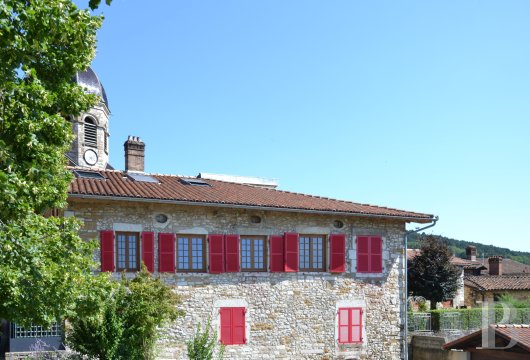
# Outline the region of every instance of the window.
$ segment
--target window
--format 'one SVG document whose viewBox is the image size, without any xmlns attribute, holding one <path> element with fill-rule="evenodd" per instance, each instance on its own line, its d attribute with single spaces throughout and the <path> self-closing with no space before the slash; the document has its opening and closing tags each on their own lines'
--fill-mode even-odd
<svg viewBox="0 0 530 360">
<path fill-rule="evenodd" d="M 200 235 L 177 235 L 177 271 L 186 272 L 186 271 L 195 272 L 204 272 L 206 268 L 205 263 L 205 253 L 206 255 L 205 246 L 206 246 L 205 237 Z"/>
<path fill-rule="evenodd" d="M 299 240 L 299 263 L 300 271 L 325 271 L 326 261 L 325 262 L 326 256 L 325 235 L 300 235 Z"/>
<path fill-rule="evenodd" d="M 382 238 L 379 236 L 357 236 L 357 273 L 383 273 L 382 262 Z"/>
<path fill-rule="evenodd" d="M 355 343 L 362 343 L 362 308 L 339 308 L 338 313 L 338 342 L 342 344 Z"/>
<path fill-rule="evenodd" d="M 94 120 L 90 118 L 86 118 L 85 120 L 84 127 L 85 127 L 84 132 L 84 139 L 85 145 L 93 147 L 97 147 L 97 126 Z"/>
<path fill-rule="evenodd" d="M 139 270 L 140 266 L 139 255 L 139 233 L 123 232 L 117 232 L 116 235 L 117 267 L 117 271 L 135 271 Z"/>
<path fill-rule="evenodd" d="M 266 242 L 265 237 L 261 236 L 245 236 L 241 235 L 241 271 L 266 271 Z"/>
<path fill-rule="evenodd" d="M 246 344 L 245 325 L 245 315 L 246 311 L 244 307 L 225 307 L 220 309 L 220 336 L 222 344 L 228 345 Z"/>
</svg>

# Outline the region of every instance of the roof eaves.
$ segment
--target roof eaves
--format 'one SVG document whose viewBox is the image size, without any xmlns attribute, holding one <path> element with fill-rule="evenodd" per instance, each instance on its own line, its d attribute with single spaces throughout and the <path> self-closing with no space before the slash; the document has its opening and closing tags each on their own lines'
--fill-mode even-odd
<svg viewBox="0 0 530 360">
<path fill-rule="evenodd" d="M 385 214 L 372 214 L 364 212 L 352 212 L 329 210 L 321 210 L 286 207 L 279 207 L 262 205 L 242 204 L 238 204 L 223 202 L 213 202 L 169 199 L 155 198 L 148 198 L 140 196 L 118 196 L 96 195 L 74 193 L 69 193 L 67 197 L 72 198 L 94 199 L 124 201 L 132 201 L 145 202 L 201 206 L 224 207 L 252 209 L 275 211 L 280 211 L 302 213 L 325 214 L 329 214 L 360 217 L 365 217 L 386 219 L 393 220 L 400 220 L 408 222 L 423 223 L 433 222 L 435 216 L 429 215 L 432 217 L 422 216 L 405 216 Z"/>
</svg>

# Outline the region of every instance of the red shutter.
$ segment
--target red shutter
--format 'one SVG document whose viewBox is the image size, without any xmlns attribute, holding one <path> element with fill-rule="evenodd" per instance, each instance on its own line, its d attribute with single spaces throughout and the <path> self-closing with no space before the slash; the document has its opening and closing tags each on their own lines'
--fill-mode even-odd
<svg viewBox="0 0 530 360">
<path fill-rule="evenodd" d="M 222 344 L 226 345 L 230 345 L 232 340 L 232 323 L 231 308 L 220 308 L 220 339 Z"/>
<path fill-rule="evenodd" d="M 349 341 L 349 317 L 350 313 L 348 308 L 339 308 L 338 313 L 338 342 L 341 343 L 348 343 Z"/>
<path fill-rule="evenodd" d="M 239 235 L 225 235 L 225 272 L 239 272 L 240 268 L 239 255 L 239 241 L 240 239 Z"/>
<path fill-rule="evenodd" d="M 340 273 L 345 272 L 346 268 L 346 239 L 345 234 L 330 234 L 330 272 L 336 273 Z"/>
<path fill-rule="evenodd" d="M 245 310 L 244 306 L 239 308 L 232 308 L 232 337 L 233 335 L 232 344 L 246 344 L 245 327 Z"/>
<path fill-rule="evenodd" d="M 338 343 L 362 343 L 362 308 L 339 308 L 338 313 Z"/>
<path fill-rule="evenodd" d="M 370 238 L 366 236 L 357 236 L 357 272 L 364 273 L 370 272 L 370 264 L 369 266 L 370 258 L 370 251 L 369 247 L 370 243 Z"/>
<path fill-rule="evenodd" d="M 284 251 L 285 267 L 284 265 L 285 272 L 297 272 L 299 268 L 299 256 L 298 237 L 298 233 L 284 233 Z"/>
<path fill-rule="evenodd" d="M 159 272 L 175 272 L 175 235 L 170 233 L 159 233 L 158 236 L 159 267 Z"/>
<path fill-rule="evenodd" d="M 149 272 L 154 272 L 154 232 L 142 232 L 142 260 L 146 267 Z"/>
<path fill-rule="evenodd" d="M 246 344 L 245 325 L 245 307 L 235 307 L 233 308 L 220 308 L 220 336 L 222 344 L 228 345 Z"/>
<path fill-rule="evenodd" d="M 378 237 L 374 236 L 370 238 L 370 272 L 375 273 L 382 273 L 383 270 L 382 265 L 382 238 L 377 236 Z"/>
<path fill-rule="evenodd" d="M 350 320 L 351 318 L 350 325 L 351 323 L 350 332 L 350 342 L 355 343 L 361 343 L 362 341 L 362 309 L 360 308 L 352 308 L 350 314 Z"/>
<path fill-rule="evenodd" d="M 284 240 L 282 236 L 270 236 L 270 272 L 284 272 Z"/>
<path fill-rule="evenodd" d="M 101 271 L 105 271 L 114 272 L 114 231 L 100 231 L 100 248 L 101 254 L 100 258 L 101 264 Z"/>
<path fill-rule="evenodd" d="M 217 235 L 213 234 L 208 236 L 209 242 L 209 272 L 214 274 L 218 273 L 222 273 L 225 271 L 224 254 L 224 235 Z"/>
</svg>

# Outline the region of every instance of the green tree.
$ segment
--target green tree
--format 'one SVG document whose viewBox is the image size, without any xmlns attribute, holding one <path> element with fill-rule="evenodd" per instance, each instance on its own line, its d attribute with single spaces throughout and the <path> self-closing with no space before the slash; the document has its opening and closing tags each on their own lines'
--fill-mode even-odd
<svg viewBox="0 0 530 360">
<path fill-rule="evenodd" d="M 94 95 L 87 94 L 71 80 L 77 71 L 86 69 L 95 54 L 96 32 L 102 22 L 102 18 L 79 9 L 69 0 L 1 0 L 0 5 L 0 293 L 0 317 L 22 324 L 35 323 L 46 324 L 58 318 L 89 309 L 92 300 L 100 296 L 105 288 L 105 277 L 93 277 L 91 271 L 94 265 L 91 261 L 94 245 L 84 241 L 77 235 L 78 225 L 74 219 L 61 219 L 43 216 L 47 210 L 64 207 L 71 176 L 65 166 L 65 152 L 69 149 L 72 138 L 71 125 L 64 119 L 68 115 L 77 115 L 99 101 Z M 101 289 L 91 293 L 90 288 Z"/>
<path fill-rule="evenodd" d="M 460 270 L 455 266 L 451 264 L 452 253 L 446 245 L 431 235 L 421 241 L 421 253 L 408 262 L 408 291 L 417 296 L 421 296 L 431 301 L 431 308 L 435 309 L 437 303 L 454 297 L 459 287 Z"/>
<path fill-rule="evenodd" d="M 155 346 L 158 333 L 157 328 L 183 315 L 183 312 L 177 309 L 180 299 L 171 289 L 159 279 L 154 279 L 144 266 L 132 281 L 123 276 L 116 289 L 106 300 L 101 312 L 95 319 L 88 319 L 81 317 L 71 319 L 71 329 L 67 335 L 67 341 L 72 348 L 82 354 L 102 360 L 149 360 L 155 358 Z"/>
</svg>

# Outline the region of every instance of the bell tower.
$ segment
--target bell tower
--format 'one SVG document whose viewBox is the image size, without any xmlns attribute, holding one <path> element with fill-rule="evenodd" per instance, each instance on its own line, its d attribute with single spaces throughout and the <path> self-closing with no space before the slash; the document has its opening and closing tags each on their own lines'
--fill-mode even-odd
<svg viewBox="0 0 530 360">
<path fill-rule="evenodd" d="M 109 153 L 108 145 L 109 133 L 109 122 L 110 112 L 108 106 L 108 102 L 105 90 L 94 71 L 89 67 L 86 71 L 78 72 L 75 77 L 74 81 L 85 89 L 86 92 L 95 94 L 100 97 L 100 102 L 86 112 L 76 117 L 70 117 L 75 138 L 71 150 L 66 154 L 75 165 L 92 169 L 104 169 L 108 167 Z"/>
</svg>

